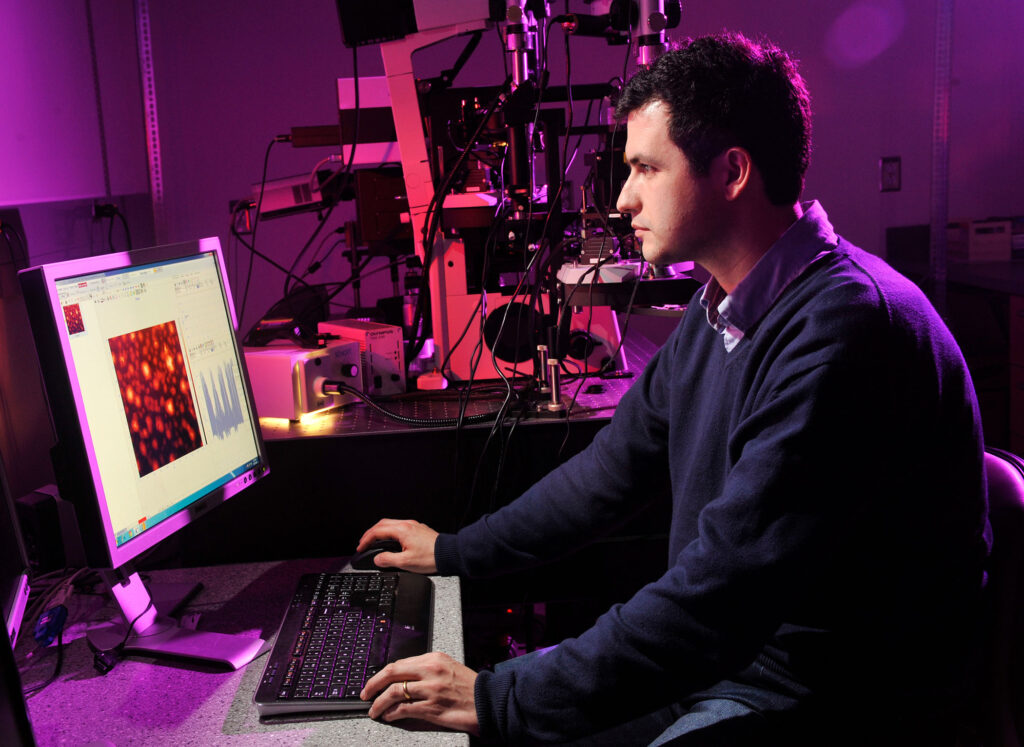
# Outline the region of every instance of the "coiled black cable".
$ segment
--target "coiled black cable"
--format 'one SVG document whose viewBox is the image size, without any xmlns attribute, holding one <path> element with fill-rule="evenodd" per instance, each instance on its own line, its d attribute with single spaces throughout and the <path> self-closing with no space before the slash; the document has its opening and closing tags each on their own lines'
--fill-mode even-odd
<svg viewBox="0 0 1024 747">
<path fill-rule="evenodd" d="M 321 387 L 323 394 L 338 394 L 345 393 L 353 395 L 368 405 L 376 412 L 390 419 L 406 424 L 427 427 L 450 428 L 462 424 L 469 424 L 492 421 L 501 412 L 501 408 L 495 411 L 457 418 L 439 418 L 423 419 L 406 416 L 384 408 L 367 395 L 358 389 L 344 382 L 332 380 L 327 380 L 322 383 Z"/>
</svg>

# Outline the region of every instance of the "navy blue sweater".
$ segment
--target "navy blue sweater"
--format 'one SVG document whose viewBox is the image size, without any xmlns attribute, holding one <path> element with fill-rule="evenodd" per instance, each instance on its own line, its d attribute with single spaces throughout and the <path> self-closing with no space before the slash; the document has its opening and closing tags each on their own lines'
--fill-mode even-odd
<svg viewBox="0 0 1024 747">
<path fill-rule="evenodd" d="M 579 637 L 564 642 L 524 672 L 479 673 L 475 694 L 482 735 L 507 741 L 572 739 L 640 715 L 727 680 L 753 686 L 752 706 L 759 707 L 757 692 L 782 694 L 794 707 L 826 712 L 883 685 L 888 703 L 947 703 L 960 675 L 959 648 L 983 582 L 983 564 L 989 545 L 980 421 L 973 389 L 961 352 L 921 291 L 879 259 L 841 240 L 835 252 L 813 264 L 789 287 L 730 354 L 703 317 L 696 296 L 677 329 L 623 398 L 612 420 L 585 450 L 537 483 L 515 502 L 452 535 L 440 535 L 435 551 L 439 572 L 481 577 L 543 563 L 558 549 L 582 545 L 606 532 L 652 500 L 671 500 L 670 545 L 666 571 L 622 605 L 615 606 Z"/>
</svg>

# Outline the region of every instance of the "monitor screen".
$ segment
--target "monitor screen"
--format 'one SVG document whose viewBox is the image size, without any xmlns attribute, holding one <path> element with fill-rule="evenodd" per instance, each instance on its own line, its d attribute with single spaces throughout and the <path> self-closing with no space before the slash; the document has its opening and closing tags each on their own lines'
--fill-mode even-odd
<svg viewBox="0 0 1024 747">
<path fill-rule="evenodd" d="M 68 261 L 26 269 L 21 276 L 58 441 L 53 460 L 62 496 L 75 504 L 90 567 L 117 569 L 267 471 L 266 456 L 236 336 L 236 323 L 218 239 Z"/>
<path fill-rule="evenodd" d="M 263 640 L 182 628 L 144 584 L 131 561 L 268 472 L 266 453 L 236 332 L 237 324 L 219 241 L 213 238 L 131 252 L 102 255 L 33 267 L 19 272 L 57 439 L 52 454 L 60 495 L 74 505 L 88 565 L 101 572 L 125 620 L 89 629 L 89 640 L 97 650 L 137 650 L 218 661 L 238 669 L 262 649 Z"/>
</svg>

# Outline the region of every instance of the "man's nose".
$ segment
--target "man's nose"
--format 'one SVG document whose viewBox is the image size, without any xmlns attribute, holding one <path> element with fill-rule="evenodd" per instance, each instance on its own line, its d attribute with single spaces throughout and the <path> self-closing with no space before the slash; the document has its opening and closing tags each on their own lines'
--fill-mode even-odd
<svg viewBox="0 0 1024 747">
<path fill-rule="evenodd" d="M 634 213 L 637 206 L 633 188 L 632 187 L 632 174 L 623 185 L 620 191 L 616 204 L 617 210 L 621 213 Z"/>
</svg>

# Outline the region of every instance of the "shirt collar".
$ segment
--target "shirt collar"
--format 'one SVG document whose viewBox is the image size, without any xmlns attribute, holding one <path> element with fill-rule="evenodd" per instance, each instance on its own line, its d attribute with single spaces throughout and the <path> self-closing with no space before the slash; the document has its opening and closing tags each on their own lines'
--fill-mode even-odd
<svg viewBox="0 0 1024 747">
<path fill-rule="evenodd" d="M 707 314 L 709 324 L 721 334 L 727 351 L 731 351 L 748 330 L 759 321 L 791 282 L 819 258 L 831 251 L 838 245 L 838 238 L 820 202 L 815 200 L 801 205 L 804 212 L 768 250 L 731 293 L 727 294 L 714 277 L 706 285 L 700 301 Z"/>
</svg>

